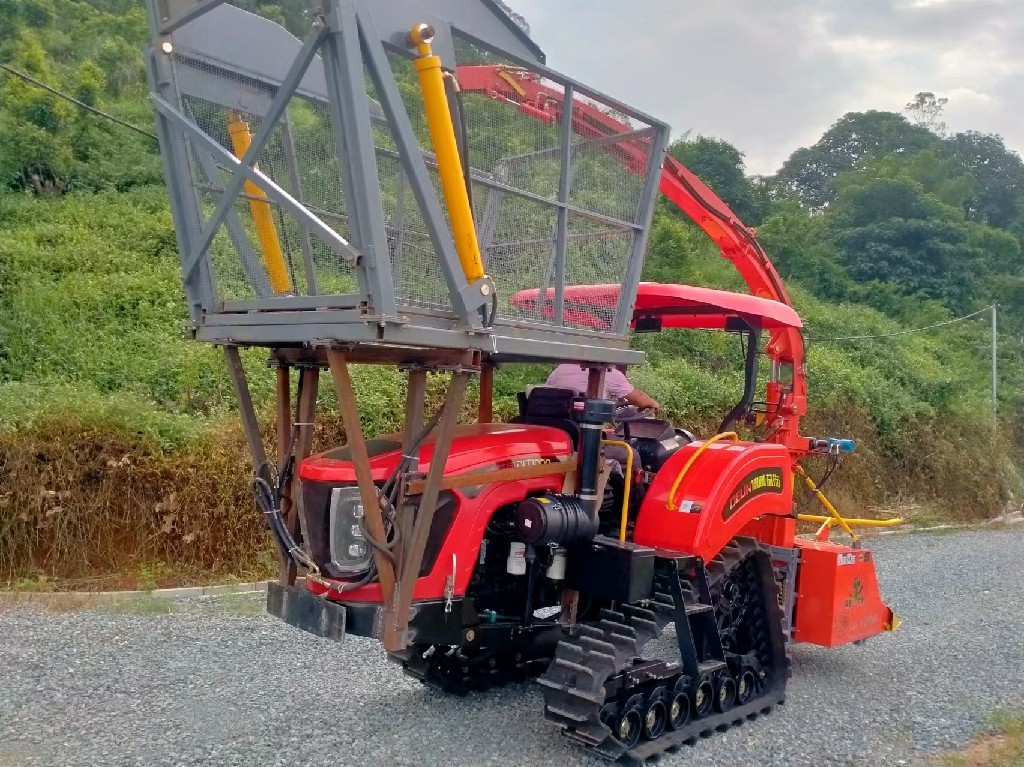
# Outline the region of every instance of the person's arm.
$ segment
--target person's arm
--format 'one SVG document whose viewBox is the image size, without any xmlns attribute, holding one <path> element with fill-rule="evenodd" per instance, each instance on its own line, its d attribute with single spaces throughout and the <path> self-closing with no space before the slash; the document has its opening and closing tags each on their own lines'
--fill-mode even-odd
<svg viewBox="0 0 1024 767">
<path fill-rule="evenodd" d="M 624 400 L 640 409 L 650 408 L 656 410 L 660 408 L 659 404 L 652 398 L 644 392 L 634 387 L 620 370 L 614 368 L 606 374 L 606 390 L 608 395 L 616 399 Z"/>
<path fill-rule="evenodd" d="M 624 398 L 629 403 L 640 409 L 651 409 L 656 411 L 660 409 L 661 405 L 643 391 L 634 387 Z"/>
</svg>

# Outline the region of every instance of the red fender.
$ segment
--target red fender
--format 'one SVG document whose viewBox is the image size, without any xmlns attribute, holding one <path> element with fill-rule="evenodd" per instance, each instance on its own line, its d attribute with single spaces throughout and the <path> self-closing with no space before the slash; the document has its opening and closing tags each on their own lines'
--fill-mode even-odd
<svg viewBox="0 0 1024 767">
<path fill-rule="evenodd" d="M 634 541 L 642 545 L 699 555 L 707 562 L 756 518 L 765 515 L 790 516 L 792 509 L 792 478 L 790 453 L 783 445 L 721 442 L 712 444 L 696 459 L 676 491 L 671 509 L 667 508 L 670 490 L 684 466 L 703 443 L 696 441 L 672 455 L 656 476 L 642 504 L 634 530 Z"/>
</svg>

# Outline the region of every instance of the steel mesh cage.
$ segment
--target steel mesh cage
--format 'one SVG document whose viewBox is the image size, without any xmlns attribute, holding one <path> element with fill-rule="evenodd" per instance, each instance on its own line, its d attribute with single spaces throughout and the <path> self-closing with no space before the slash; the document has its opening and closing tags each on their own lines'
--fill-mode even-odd
<svg viewBox="0 0 1024 767">
<path fill-rule="evenodd" d="M 412 52 L 387 39 L 378 47 L 367 7 L 356 0 L 331 0 L 333 14 L 313 24 L 304 42 L 273 23 L 225 3 L 158 37 L 152 60 L 155 106 L 168 128 L 162 142 L 189 296 L 200 315 L 349 308 L 365 321 L 418 315 L 453 318 L 461 327 L 487 311 L 466 303 L 472 287 L 461 272 Z M 536 64 L 530 65 L 452 27 L 446 68 L 462 91 L 451 105 L 463 161 L 470 163 L 468 188 L 481 259 L 495 295 L 491 334 L 511 326 L 624 337 L 648 228 L 665 128 Z M 564 306 L 564 288 L 595 283 L 623 284 L 628 289 L 583 321 Z M 280 50 L 248 51 L 220 36 L 217 29 L 242 27 Z M 352 314 L 320 314 L 315 321 L 352 321 Z M 204 291 L 188 287 L 205 273 Z"/>
</svg>

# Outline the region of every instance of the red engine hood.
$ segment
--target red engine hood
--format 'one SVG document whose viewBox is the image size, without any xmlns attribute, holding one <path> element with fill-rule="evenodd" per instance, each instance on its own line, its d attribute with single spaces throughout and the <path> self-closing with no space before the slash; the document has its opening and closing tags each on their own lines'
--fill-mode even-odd
<svg viewBox="0 0 1024 767">
<path fill-rule="evenodd" d="M 540 458 L 566 460 L 572 453 L 572 444 L 567 434 L 559 429 L 544 426 L 509 424 L 472 424 L 457 427 L 446 466 L 446 476 L 489 467 L 508 468 L 515 466 L 519 461 Z M 329 482 L 355 482 L 356 478 L 348 447 L 344 446 L 306 458 L 299 466 L 300 479 Z M 401 435 L 386 435 L 368 441 L 373 481 L 385 481 L 401 460 Z M 419 451 L 419 471 L 428 471 L 434 450 L 434 440 L 430 437 Z"/>
</svg>

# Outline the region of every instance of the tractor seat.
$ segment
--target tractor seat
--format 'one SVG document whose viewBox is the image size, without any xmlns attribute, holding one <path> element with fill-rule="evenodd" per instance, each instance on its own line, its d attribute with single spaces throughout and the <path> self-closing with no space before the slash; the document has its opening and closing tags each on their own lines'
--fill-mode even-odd
<svg viewBox="0 0 1024 767">
<path fill-rule="evenodd" d="M 579 395 L 573 390 L 542 386 L 534 386 L 527 392 L 520 392 L 518 396 L 519 402 L 520 414 L 511 419 L 510 423 L 557 427 L 566 432 L 571 439 L 574 450 L 578 448 L 579 436 L 579 425 L 572 419 L 573 411 L 572 406 L 573 400 Z"/>
</svg>

